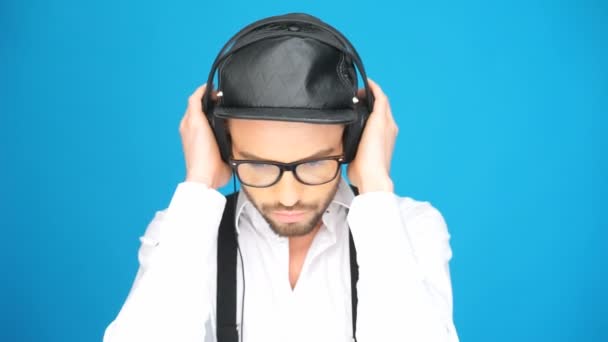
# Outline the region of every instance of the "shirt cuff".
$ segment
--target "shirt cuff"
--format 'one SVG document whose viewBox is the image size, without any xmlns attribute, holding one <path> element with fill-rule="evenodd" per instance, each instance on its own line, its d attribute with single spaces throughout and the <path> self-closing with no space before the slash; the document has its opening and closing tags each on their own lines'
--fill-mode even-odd
<svg viewBox="0 0 608 342">
<path fill-rule="evenodd" d="M 411 279 L 421 279 L 422 277 L 413 251 L 405 222 L 401 212 L 400 197 L 391 192 L 369 192 L 355 197 L 351 205 L 348 216 L 348 221 L 353 237 L 357 251 L 357 258 L 361 267 L 375 269 L 380 264 L 385 264 L 389 261 L 408 268 Z"/>
<path fill-rule="evenodd" d="M 217 238 L 217 232 L 226 201 L 225 197 L 215 189 L 210 188 L 203 184 L 194 182 L 181 182 L 177 187 L 166 212 L 166 224 L 161 234 L 161 243 L 167 249 L 171 250 L 171 254 L 206 250 L 206 246 Z"/>
<path fill-rule="evenodd" d="M 202 204 L 209 204 L 213 205 L 214 209 L 218 209 L 222 210 L 225 203 L 225 197 L 216 190 L 202 183 L 196 182 L 183 182 L 178 184 L 178 185 L 170 202 L 168 209 L 169 212 L 173 211 L 200 210 Z"/>
</svg>

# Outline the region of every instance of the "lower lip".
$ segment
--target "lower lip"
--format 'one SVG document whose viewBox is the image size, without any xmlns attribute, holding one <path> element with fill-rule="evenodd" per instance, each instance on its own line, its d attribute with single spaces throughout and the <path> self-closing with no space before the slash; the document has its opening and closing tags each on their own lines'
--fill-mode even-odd
<svg viewBox="0 0 608 342">
<path fill-rule="evenodd" d="M 275 218 L 278 221 L 284 223 L 293 223 L 301 221 L 304 217 L 305 216 L 305 212 L 273 212 L 272 214 Z"/>
</svg>

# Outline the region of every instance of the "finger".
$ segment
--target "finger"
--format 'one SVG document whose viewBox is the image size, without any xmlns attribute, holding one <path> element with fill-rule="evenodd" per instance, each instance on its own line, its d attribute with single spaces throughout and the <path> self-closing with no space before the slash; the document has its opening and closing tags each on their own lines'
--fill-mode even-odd
<svg viewBox="0 0 608 342">
<path fill-rule="evenodd" d="M 363 88 L 359 88 L 356 93 L 356 96 L 360 99 L 367 98 L 366 89 L 365 87 Z M 371 93 L 375 95 L 373 90 L 371 90 L 371 83 L 374 83 L 378 88 L 377 84 L 370 79 L 368 77 L 367 81 L 368 79 L 367 85 L 369 89 L 370 87 Z"/>
<path fill-rule="evenodd" d="M 201 99 L 206 89 L 206 83 L 200 86 L 192 93 L 190 97 L 193 98 Z"/>
<path fill-rule="evenodd" d="M 389 121 L 390 122 L 394 125 L 396 126 L 396 122 L 392 113 L 392 108 L 390 102 L 387 97 L 387 114 Z"/>
<path fill-rule="evenodd" d="M 358 90 L 356 95 L 358 99 L 362 99 L 366 98 L 366 92 L 365 88 L 362 88 L 358 89 Z"/>
<path fill-rule="evenodd" d="M 386 97 L 382 90 L 375 82 L 368 78 L 368 83 L 374 97 L 374 101 L 373 112 L 376 113 L 380 113 L 379 116 L 386 116 L 388 108 L 388 102 Z"/>
<path fill-rule="evenodd" d="M 199 86 L 190 96 L 188 100 L 188 112 L 193 112 L 197 113 L 202 112 L 202 101 L 201 101 L 206 89 L 206 84 L 202 84 L 204 85 Z"/>
<path fill-rule="evenodd" d="M 368 79 L 368 84 L 374 96 L 377 97 L 385 96 L 385 95 L 383 91 L 377 83 L 369 78 Z"/>
<path fill-rule="evenodd" d="M 217 97 L 218 91 L 216 90 L 212 90 L 211 93 L 211 98 L 213 101 L 217 101 L 218 97 L 218 95 Z"/>
<path fill-rule="evenodd" d="M 392 112 L 389 99 L 377 83 L 372 80 L 368 78 L 368 81 L 370 85 L 370 88 L 374 94 L 376 102 L 380 102 L 383 106 L 377 110 L 384 114 L 384 118 L 387 122 L 389 124 L 395 125 L 395 121 Z M 374 111 L 376 111 L 376 107 L 374 104 Z"/>
</svg>

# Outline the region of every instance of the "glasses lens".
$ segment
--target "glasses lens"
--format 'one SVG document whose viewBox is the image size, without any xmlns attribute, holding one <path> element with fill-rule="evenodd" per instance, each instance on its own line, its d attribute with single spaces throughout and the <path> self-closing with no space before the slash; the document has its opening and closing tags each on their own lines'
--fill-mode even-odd
<svg viewBox="0 0 608 342">
<path fill-rule="evenodd" d="M 268 186 L 274 183 L 280 175 L 280 168 L 276 165 L 260 163 L 242 163 L 237 166 L 236 171 L 241 182 L 249 186 L 260 187 Z"/>
<path fill-rule="evenodd" d="M 337 174 L 340 164 L 337 160 L 317 160 L 304 163 L 297 166 L 295 170 L 299 179 L 306 184 L 314 185 L 326 183 L 334 179 Z"/>
</svg>

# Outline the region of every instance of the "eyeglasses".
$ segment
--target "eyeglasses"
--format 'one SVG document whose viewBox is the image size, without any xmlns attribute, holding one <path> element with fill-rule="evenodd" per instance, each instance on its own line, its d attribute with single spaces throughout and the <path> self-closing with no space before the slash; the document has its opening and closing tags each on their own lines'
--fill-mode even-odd
<svg viewBox="0 0 608 342">
<path fill-rule="evenodd" d="M 270 187 L 279 181 L 285 171 L 293 172 L 295 178 L 300 182 L 307 185 L 321 185 L 332 181 L 337 175 L 344 160 L 344 156 L 331 156 L 322 158 L 302 160 L 290 163 L 283 163 L 271 161 L 253 160 L 238 160 L 230 159 L 230 164 L 235 172 L 240 182 L 245 185 L 258 188 Z"/>
</svg>

